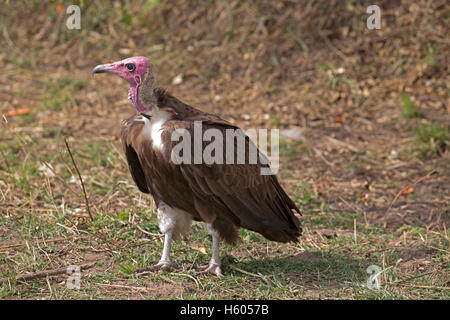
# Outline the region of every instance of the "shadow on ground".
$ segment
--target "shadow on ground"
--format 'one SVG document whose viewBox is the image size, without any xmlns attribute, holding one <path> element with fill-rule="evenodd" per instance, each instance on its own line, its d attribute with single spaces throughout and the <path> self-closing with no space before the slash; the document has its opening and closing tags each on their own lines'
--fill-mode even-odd
<svg viewBox="0 0 450 320">
<path fill-rule="evenodd" d="M 254 259 L 247 261 L 233 262 L 233 258 L 229 256 L 225 257 L 223 261 L 225 272 L 235 274 L 240 272 L 233 268 L 233 266 L 263 278 L 266 276 L 270 279 L 284 280 L 286 282 L 303 287 L 310 288 L 318 287 L 331 289 L 332 288 L 341 288 L 350 283 L 360 283 L 365 281 L 366 277 L 365 271 L 366 267 L 361 265 L 362 261 L 354 257 L 341 255 L 332 253 L 316 253 L 306 251 L 293 256 L 278 258 L 272 258 Z"/>
</svg>

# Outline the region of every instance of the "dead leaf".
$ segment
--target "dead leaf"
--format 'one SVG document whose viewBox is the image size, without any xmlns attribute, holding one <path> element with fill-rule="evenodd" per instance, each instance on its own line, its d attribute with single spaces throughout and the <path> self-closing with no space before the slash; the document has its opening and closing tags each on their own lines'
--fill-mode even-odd
<svg viewBox="0 0 450 320">
<path fill-rule="evenodd" d="M 4 114 L 6 116 L 12 117 L 12 116 L 28 114 L 30 112 L 30 108 L 18 108 L 18 109 L 6 111 Z"/>
<path fill-rule="evenodd" d="M 347 118 L 346 115 L 340 115 L 342 116 L 338 116 L 335 120 L 336 123 L 343 123 L 346 119 Z"/>
<path fill-rule="evenodd" d="M 59 15 L 64 9 L 64 4 L 62 3 L 58 3 L 56 6 L 56 10 Z"/>
<path fill-rule="evenodd" d="M 414 192 L 414 188 L 412 187 L 408 188 L 410 189 L 404 190 L 403 190 L 401 194 L 404 196 L 408 196 L 407 195 L 412 193 Z"/>
<path fill-rule="evenodd" d="M 204 246 L 198 245 L 198 246 L 197 250 L 203 254 L 207 254 L 208 251 L 207 250 Z"/>
</svg>

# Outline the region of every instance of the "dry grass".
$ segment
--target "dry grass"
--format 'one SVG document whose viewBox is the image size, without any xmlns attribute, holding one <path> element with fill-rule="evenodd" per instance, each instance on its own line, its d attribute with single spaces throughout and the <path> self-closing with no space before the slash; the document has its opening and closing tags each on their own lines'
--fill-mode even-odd
<svg viewBox="0 0 450 320">
<path fill-rule="evenodd" d="M 115 0 L 113 6 L 84 0 L 81 30 L 66 30 L 64 10 L 58 14 L 56 4 L 39 4 L 39 8 L 16 1 L 0 7 L 1 50 L 0 55 L 0 113 L 29 107 L 30 113 L 0 120 L 0 277 L 9 279 L 0 289 L 1 298 L 156 298 L 239 298 L 303 299 L 324 298 L 375 299 L 448 299 L 449 287 L 449 136 L 450 112 L 448 13 L 447 1 L 379 1 L 382 12 L 382 29 L 374 32 L 365 28 L 367 1 L 257 1 L 140 1 L 131 5 Z M 282 139 L 280 180 L 302 209 L 305 234 L 298 245 L 272 243 L 251 232 L 242 231 L 242 243 L 222 254 L 227 275 L 224 280 L 194 273 L 209 258 L 196 250 L 198 245 L 210 246 L 202 225 L 195 224 L 191 236 L 174 246 L 174 256 L 183 268 L 172 274 L 156 274 L 136 279 L 130 275 L 133 269 L 156 262 L 162 248 L 151 200 L 139 193 L 128 174 L 118 138 L 121 120 L 134 112 L 127 99 L 127 87 L 121 80 L 110 77 L 89 78 L 94 65 L 133 55 L 147 55 L 158 68 L 158 82 L 182 100 L 208 112 L 215 112 L 244 128 L 273 128 L 302 130 L 302 141 Z M 92 262 L 95 266 L 83 272 L 81 290 L 66 289 L 66 275 L 27 281 L 12 281 L 16 275 Z M 383 267 L 382 290 L 370 290 L 360 285 L 368 279 L 366 269 L 371 263 Z M 77 174 L 63 142 L 66 136 L 87 189 L 94 221 L 89 220 Z M 171 81 L 180 74 L 183 80 L 178 86 Z"/>
</svg>

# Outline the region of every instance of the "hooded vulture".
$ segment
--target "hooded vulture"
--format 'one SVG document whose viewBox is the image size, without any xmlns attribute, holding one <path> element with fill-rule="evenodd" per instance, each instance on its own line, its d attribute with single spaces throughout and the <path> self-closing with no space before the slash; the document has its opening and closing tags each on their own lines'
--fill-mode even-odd
<svg viewBox="0 0 450 320">
<path fill-rule="evenodd" d="M 175 266 L 170 257 L 171 241 L 188 231 L 192 219 L 205 222 L 207 231 L 212 237 L 212 256 L 207 271 L 220 276 L 222 275 L 219 247 L 220 240 L 233 245 L 238 239 L 240 226 L 259 233 L 270 240 L 281 242 L 297 241 L 302 231 L 295 212 L 300 213 L 299 209 L 282 188 L 274 174 L 262 174 L 262 170 L 270 168 L 266 157 L 255 147 L 253 143 L 239 128 L 215 115 L 198 110 L 182 102 L 162 89 L 155 87 L 155 74 L 153 65 L 147 58 L 139 56 L 128 58 L 117 62 L 96 66 L 91 74 L 102 73 L 115 74 L 127 81 L 130 86 L 128 97 L 137 112 L 122 123 L 121 139 L 131 175 L 139 190 L 152 195 L 157 207 L 158 226 L 165 237 L 162 257 L 156 265 L 144 269 L 170 269 Z M 195 152 L 200 150 L 200 156 L 208 147 L 208 139 L 205 139 L 208 131 L 225 137 L 230 130 L 238 133 L 230 144 L 237 148 L 218 148 L 213 152 L 215 159 L 222 154 L 228 161 L 197 161 Z M 186 147 L 179 154 L 184 160 L 179 162 L 173 154 L 181 139 L 174 139 L 175 133 L 186 133 L 195 139 L 184 141 Z M 245 149 L 239 149 L 236 144 L 239 135 L 244 137 Z M 248 161 L 253 146 L 257 152 L 256 161 Z M 230 161 L 236 159 L 243 155 L 246 161 Z M 189 151 L 194 151 L 194 156 L 188 157 Z M 199 127 L 200 133 L 195 132 Z"/>
</svg>

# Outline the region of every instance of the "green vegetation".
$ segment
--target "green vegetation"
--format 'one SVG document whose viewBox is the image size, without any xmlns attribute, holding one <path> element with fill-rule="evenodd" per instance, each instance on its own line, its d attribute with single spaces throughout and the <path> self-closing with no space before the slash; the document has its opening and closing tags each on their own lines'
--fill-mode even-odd
<svg viewBox="0 0 450 320">
<path fill-rule="evenodd" d="M 425 125 L 421 123 L 416 130 L 416 138 L 418 142 L 419 148 L 423 156 L 428 157 L 431 155 L 438 153 L 443 153 L 448 147 L 450 142 L 449 137 L 449 128 L 446 126 L 442 126 L 436 123 L 426 124 Z"/>
<path fill-rule="evenodd" d="M 412 102 L 409 94 L 408 93 L 404 93 L 402 99 L 402 104 L 403 108 L 402 115 L 406 118 L 419 118 L 422 116 L 421 115 L 416 105 Z"/>
<path fill-rule="evenodd" d="M 49 82 L 46 87 L 45 91 L 41 97 L 41 103 L 44 108 L 47 108 L 53 111 L 62 111 L 69 107 L 73 103 L 77 103 L 74 97 L 76 92 L 86 87 L 87 83 L 81 79 L 74 80 L 66 77 Z"/>
<path fill-rule="evenodd" d="M 0 278 L 8 280 L 0 286 L 0 299 L 445 299 L 449 300 L 449 171 L 448 101 L 450 88 L 444 69 L 448 42 L 438 31 L 447 29 L 448 10 L 437 1 L 416 1 L 413 13 L 409 2 L 380 1 L 380 5 L 396 13 L 382 18 L 393 30 L 370 31 L 365 26 L 366 4 L 356 1 L 269 1 L 211 0 L 194 7 L 190 1 L 137 0 L 133 1 L 52 0 L 46 1 L 6 1 L 1 8 L 0 73 L 0 130 Z M 235 246 L 222 245 L 224 279 L 199 272 L 207 266 L 211 253 L 211 240 L 202 223 L 193 222 L 190 235 L 173 244 L 172 256 L 180 268 L 172 272 L 155 272 L 137 277 L 132 271 L 158 262 L 163 246 L 152 198 L 138 191 L 130 175 L 119 139 L 121 121 L 136 112 L 126 99 L 128 87 L 120 78 L 89 76 L 93 66 L 135 55 L 149 56 L 157 70 L 157 83 L 187 104 L 215 113 L 243 128 L 300 129 L 303 141 L 280 139 L 280 168 L 278 180 L 300 209 L 303 233 L 298 243 L 281 244 L 269 241 L 257 233 L 241 229 L 241 241 Z M 67 274 L 25 281 L 16 279 L 17 275 L 92 263 L 82 274 L 80 291 L 66 288 Z M 87 191 L 94 221 L 88 216 L 79 180 L 62 139 L 67 138 Z M 81 5 L 81 30 L 68 30 L 65 25 L 66 9 L 71 4 Z M 369 265 L 382 267 L 380 289 L 367 288 Z M 173 79 L 181 73 L 184 81 L 173 85 Z M 26 113 L 13 112 L 25 107 Z"/>
</svg>

